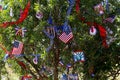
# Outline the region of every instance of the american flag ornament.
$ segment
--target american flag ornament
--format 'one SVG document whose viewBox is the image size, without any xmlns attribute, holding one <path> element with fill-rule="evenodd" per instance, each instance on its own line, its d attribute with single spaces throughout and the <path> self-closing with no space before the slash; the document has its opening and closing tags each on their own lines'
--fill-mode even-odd
<svg viewBox="0 0 120 80">
<path fill-rule="evenodd" d="M 19 41 L 15 40 L 13 44 L 12 54 L 15 55 L 20 55 L 22 53 L 23 47 L 23 43 Z"/>
<path fill-rule="evenodd" d="M 38 56 L 36 55 L 34 59 L 33 57 L 33 62 L 34 64 L 38 64 Z"/>
<path fill-rule="evenodd" d="M 23 75 L 25 76 L 22 76 L 21 80 L 28 80 L 32 78 L 32 76 L 27 75 Z"/>
<path fill-rule="evenodd" d="M 93 26 L 92 25 L 89 31 L 89 34 L 92 35 L 96 35 L 97 31 L 95 27 Z"/>
<path fill-rule="evenodd" d="M 110 22 L 108 23 L 113 23 L 115 21 L 116 17 L 115 15 L 110 15 L 108 18 L 104 19 L 103 23 Z"/>
<path fill-rule="evenodd" d="M 84 62 L 85 60 L 85 59 L 83 51 L 79 50 L 78 51 L 74 51 L 73 54 L 74 63 L 75 62 L 79 62 L 77 61 Z"/>
<path fill-rule="evenodd" d="M 59 37 L 59 38 L 62 42 L 67 43 L 73 38 L 73 34 L 71 30 L 70 26 L 66 26 L 63 31 L 62 33 Z"/>
<path fill-rule="evenodd" d="M 102 2 L 100 3 L 95 6 L 94 5 L 94 9 L 96 13 L 101 15 L 104 14 L 104 10 Z"/>
</svg>

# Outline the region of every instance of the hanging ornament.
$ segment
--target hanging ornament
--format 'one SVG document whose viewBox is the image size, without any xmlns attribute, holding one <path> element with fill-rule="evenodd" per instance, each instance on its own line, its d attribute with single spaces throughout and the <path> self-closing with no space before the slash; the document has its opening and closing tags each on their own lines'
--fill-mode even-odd
<svg viewBox="0 0 120 80">
<path fill-rule="evenodd" d="M 63 60 L 61 59 L 60 58 L 59 64 L 62 66 L 64 66 Z"/>
<path fill-rule="evenodd" d="M 23 75 L 25 76 L 22 76 L 21 80 L 28 80 L 32 78 L 32 76 L 27 75 Z"/>
<path fill-rule="evenodd" d="M 63 73 L 60 80 L 68 80 L 67 74 Z"/>
<path fill-rule="evenodd" d="M 15 29 L 16 31 L 16 35 L 19 35 L 23 37 L 25 36 L 25 32 L 27 31 L 26 28 L 23 27 L 21 28 L 17 26 Z"/>
<path fill-rule="evenodd" d="M 39 11 L 37 12 L 36 13 L 36 19 L 37 17 L 40 21 L 43 17 L 43 13 Z"/>
<path fill-rule="evenodd" d="M 103 20 L 103 23 L 110 22 L 108 23 L 113 23 L 115 21 L 116 17 L 116 16 L 112 14 L 113 15 L 109 15 L 109 17 Z"/>
<path fill-rule="evenodd" d="M 12 7 L 11 9 L 10 7 L 10 17 L 13 17 L 14 16 L 13 11 Z"/>
<path fill-rule="evenodd" d="M 65 44 L 70 42 L 73 38 L 73 34 L 70 26 L 64 24 L 63 27 L 63 31 L 59 37 L 60 40 L 65 43 Z"/>
<path fill-rule="evenodd" d="M 93 26 L 92 26 L 89 31 L 89 34 L 92 35 L 96 35 L 97 31 L 95 27 Z"/>
<path fill-rule="evenodd" d="M 34 64 L 38 64 L 38 56 L 35 56 L 35 58 L 33 58 L 33 62 Z"/>
<path fill-rule="evenodd" d="M 83 51 L 79 50 L 72 52 L 73 56 L 74 63 L 75 62 L 79 62 L 77 61 L 84 62 L 85 60 L 85 59 Z"/>
<path fill-rule="evenodd" d="M 104 10 L 102 2 L 101 3 L 96 5 L 95 7 L 94 5 L 94 9 L 96 13 L 101 15 L 104 14 Z"/>
<path fill-rule="evenodd" d="M 22 53 L 23 47 L 23 43 L 21 41 L 15 40 L 13 44 L 12 53 L 10 54 L 16 55 L 20 55 Z"/>
<path fill-rule="evenodd" d="M 68 68 L 72 68 L 72 66 L 69 62 L 66 66 Z"/>
</svg>

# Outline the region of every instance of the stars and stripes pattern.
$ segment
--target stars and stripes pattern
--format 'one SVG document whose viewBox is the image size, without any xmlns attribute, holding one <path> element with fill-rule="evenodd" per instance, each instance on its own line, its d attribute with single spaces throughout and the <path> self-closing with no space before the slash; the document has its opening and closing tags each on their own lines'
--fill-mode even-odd
<svg viewBox="0 0 120 80">
<path fill-rule="evenodd" d="M 23 43 L 19 41 L 15 40 L 13 46 L 12 54 L 16 55 L 20 55 L 22 51 L 23 47 Z"/>
<path fill-rule="evenodd" d="M 116 17 L 115 15 L 111 15 L 111 16 L 107 18 L 102 22 L 104 23 L 108 22 L 113 23 Z"/>
<path fill-rule="evenodd" d="M 62 42 L 67 43 L 73 38 L 73 33 L 71 32 L 68 34 L 67 35 L 64 31 L 59 37 L 59 38 Z"/>
</svg>

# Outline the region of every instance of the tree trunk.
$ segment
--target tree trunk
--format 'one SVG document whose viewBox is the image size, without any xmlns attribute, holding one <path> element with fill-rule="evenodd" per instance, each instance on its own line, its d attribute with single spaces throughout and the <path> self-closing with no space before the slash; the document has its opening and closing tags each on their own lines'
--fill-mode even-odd
<svg viewBox="0 0 120 80">
<path fill-rule="evenodd" d="M 53 52 L 54 52 L 54 80 L 58 80 L 58 69 L 59 57 L 59 49 L 57 43 L 55 43 L 55 48 Z M 57 41 L 56 40 L 56 42 L 57 42 Z"/>
</svg>

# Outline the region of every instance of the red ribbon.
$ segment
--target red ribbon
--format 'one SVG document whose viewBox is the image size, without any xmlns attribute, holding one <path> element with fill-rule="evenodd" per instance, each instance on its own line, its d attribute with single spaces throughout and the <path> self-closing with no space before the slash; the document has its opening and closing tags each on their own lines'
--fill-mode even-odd
<svg viewBox="0 0 120 80">
<path fill-rule="evenodd" d="M 21 61 L 17 60 L 17 62 L 22 68 L 26 70 L 27 69 L 25 64 Z"/>
<path fill-rule="evenodd" d="M 79 4 L 80 4 L 80 0 L 77 0 L 76 3 L 76 12 L 79 13 L 80 13 L 80 9 Z"/>
<path fill-rule="evenodd" d="M 28 14 L 30 7 L 30 1 L 29 1 L 26 6 L 20 17 L 17 21 L 13 22 L 5 22 L 1 24 L 0 25 L 0 26 L 5 28 L 10 25 L 19 24 L 25 20 Z"/>
<path fill-rule="evenodd" d="M 21 80 L 24 80 L 32 78 L 32 76 L 26 75 L 24 75 Z"/>
<path fill-rule="evenodd" d="M 78 15 L 80 20 L 85 23 L 89 26 L 96 26 L 94 27 L 98 28 L 102 41 L 102 45 L 106 48 L 108 48 L 108 46 L 106 40 L 106 30 L 103 26 L 98 24 L 94 22 L 86 22 L 84 17 L 81 17 L 79 11 L 80 13 L 80 6 L 79 8 L 80 0 L 77 0 L 76 3 L 76 11 Z"/>
</svg>

